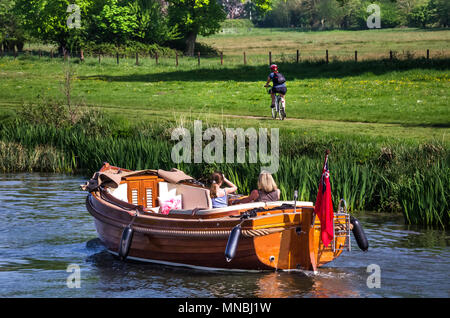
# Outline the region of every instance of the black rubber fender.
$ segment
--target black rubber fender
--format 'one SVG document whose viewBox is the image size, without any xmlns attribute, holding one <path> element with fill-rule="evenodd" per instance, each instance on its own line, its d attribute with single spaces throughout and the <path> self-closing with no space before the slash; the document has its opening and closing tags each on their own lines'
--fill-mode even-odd
<svg viewBox="0 0 450 318">
<path fill-rule="evenodd" d="M 242 225 L 238 224 L 232 230 L 228 239 L 225 252 L 225 257 L 227 262 L 229 262 L 234 258 L 238 246 L 238 242 L 241 234 L 241 226 Z"/>
<path fill-rule="evenodd" d="M 362 226 L 358 220 L 358 219 L 352 216 L 350 216 L 350 222 L 353 226 L 353 227 L 352 231 L 358 246 L 362 251 L 367 251 L 369 247 L 369 244 L 365 233 Z"/>
<path fill-rule="evenodd" d="M 119 257 L 121 260 L 125 260 L 128 256 L 131 245 L 134 232 L 134 231 L 130 225 L 128 225 L 123 231 L 121 239 L 119 244 L 118 253 Z"/>
</svg>

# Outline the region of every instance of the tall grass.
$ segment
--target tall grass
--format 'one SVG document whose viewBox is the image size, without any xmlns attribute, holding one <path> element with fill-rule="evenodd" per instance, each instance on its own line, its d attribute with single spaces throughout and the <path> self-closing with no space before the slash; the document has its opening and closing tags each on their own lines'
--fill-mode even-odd
<svg viewBox="0 0 450 318">
<path fill-rule="evenodd" d="M 449 224 L 450 214 L 450 206 L 448 193 L 450 181 L 450 168 L 442 162 L 441 162 L 428 169 L 430 170 L 422 171 L 417 170 L 414 174 L 405 184 L 401 186 L 399 193 L 400 202 L 407 222 L 415 224 L 438 224 L 444 227 Z"/>
<path fill-rule="evenodd" d="M 0 141 L 0 170 L 4 172 L 13 171 L 36 171 L 41 172 L 50 171 L 60 173 L 69 173 L 74 171 L 74 162 L 70 156 L 52 146 L 44 145 L 31 148 L 27 148 L 18 143 Z"/>
</svg>

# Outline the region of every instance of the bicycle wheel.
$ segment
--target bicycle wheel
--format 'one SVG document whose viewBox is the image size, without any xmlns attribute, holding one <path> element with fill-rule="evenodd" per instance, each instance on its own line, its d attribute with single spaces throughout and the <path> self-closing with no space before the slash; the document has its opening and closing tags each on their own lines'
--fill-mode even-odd
<svg viewBox="0 0 450 318">
<path fill-rule="evenodd" d="M 285 107 L 285 106 L 282 101 L 282 100 L 281 96 L 279 99 L 280 111 L 280 119 L 283 120 L 286 118 Z"/>
<path fill-rule="evenodd" d="M 280 110 L 280 116 L 281 120 L 284 120 L 286 117 L 285 109 L 282 107 Z"/>
<path fill-rule="evenodd" d="M 277 115 L 277 113 L 275 108 L 276 107 L 272 108 L 272 118 L 275 119 L 276 119 Z"/>
<path fill-rule="evenodd" d="M 275 107 L 271 108 L 272 112 L 272 118 L 274 119 L 278 118 L 277 117 L 278 110 L 277 112 L 278 106 L 277 101 L 275 101 Z"/>
<path fill-rule="evenodd" d="M 277 112 L 276 116 L 278 116 L 280 120 L 284 120 L 283 119 L 281 108 L 281 98 L 278 94 L 276 97 L 276 104 Z"/>
</svg>

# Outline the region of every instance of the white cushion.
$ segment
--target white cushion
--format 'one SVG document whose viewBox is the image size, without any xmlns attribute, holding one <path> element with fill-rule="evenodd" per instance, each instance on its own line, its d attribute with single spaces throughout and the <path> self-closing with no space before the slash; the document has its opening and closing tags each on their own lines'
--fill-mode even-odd
<svg viewBox="0 0 450 318">
<path fill-rule="evenodd" d="M 160 182 L 158 183 L 159 189 L 159 198 L 161 198 L 161 199 L 174 197 L 176 194 L 176 188 L 173 188 L 169 189 L 169 184 L 166 182 Z"/>
<path fill-rule="evenodd" d="M 123 183 L 118 186 L 119 187 L 115 189 L 109 188 L 109 192 L 116 198 L 122 201 L 127 202 L 128 202 L 127 187 L 127 183 Z"/>
</svg>

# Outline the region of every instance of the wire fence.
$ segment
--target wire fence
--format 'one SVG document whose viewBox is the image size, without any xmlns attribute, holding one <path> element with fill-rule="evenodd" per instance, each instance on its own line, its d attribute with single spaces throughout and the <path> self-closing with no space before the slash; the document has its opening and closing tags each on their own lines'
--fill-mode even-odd
<svg viewBox="0 0 450 318">
<path fill-rule="evenodd" d="M 8 51 L 0 50 L 0 58 L 4 58 L 8 57 L 16 59 L 30 57 L 45 60 L 60 60 L 65 61 L 74 59 L 82 63 L 89 60 L 91 64 L 95 60 L 98 64 L 105 63 L 114 63 L 119 65 L 124 62 L 127 64 L 133 63 L 136 65 L 146 65 L 150 64 L 157 65 L 172 65 L 177 67 L 184 63 L 190 66 L 197 64 L 200 67 L 205 60 L 208 65 L 214 64 L 219 65 L 257 65 L 277 63 L 289 63 L 318 62 L 329 63 L 343 61 L 351 61 L 358 62 L 368 60 L 405 60 L 424 59 L 429 60 L 449 57 L 449 53 L 445 50 L 406 50 L 387 50 L 383 52 L 362 52 L 357 50 L 342 52 L 331 51 L 327 49 L 322 51 L 304 52 L 299 49 L 293 52 L 274 53 L 270 51 L 265 54 L 249 54 L 244 50 L 241 55 L 224 55 L 222 51 L 215 55 L 207 54 L 203 54 L 199 51 L 192 56 L 186 56 L 176 51 L 174 56 L 161 56 L 157 53 L 152 53 L 144 54 L 140 51 L 133 54 L 119 54 L 101 53 L 103 52 L 85 54 L 82 50 L 68 53 L 68 51 L 62 53 L 51 50 L 38 50 Z"/>
</svg>

